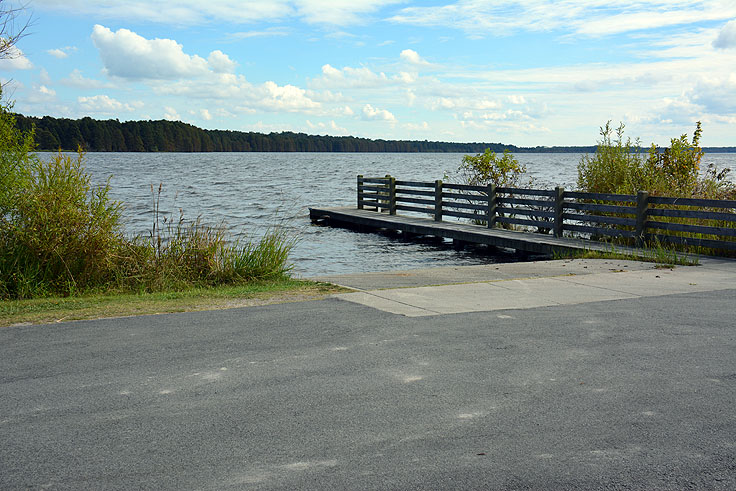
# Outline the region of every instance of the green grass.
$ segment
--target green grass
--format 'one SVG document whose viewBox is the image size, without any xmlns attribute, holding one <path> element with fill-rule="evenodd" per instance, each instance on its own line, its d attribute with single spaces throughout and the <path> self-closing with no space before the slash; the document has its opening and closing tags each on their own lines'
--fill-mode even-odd
<svg viewBox="0 0 736 491">
<path fill-rule="evenodd" d="M 588 249 L 573 252 L 566 254 L 553 254 L 554 259 L 614 259 L 642 261 L 655 263 L 659 267 L 673 267 L 677 265 L 692 266 L 700 264 L 698 258 L 695 256 L 684 254 L 673 249 L 664 247 L 660 244 L 656 244 L 652 247 L 644 248 L 632 253 L 619 250 L 612 244 L 608 244 L 608 250 L 603 251 Z"/>
<path fill-rule="evenodd" d="M 102 293 L 65 297 L 51 297 L 17 300 L 0 300 L 0 328 L 20 324 L 42 324 L 76 320 L 203 310 L 211 310 L 296 301 L 318 299 L 330 294 L 348 291 L 350 290 L 327 283 L 290 279 L 286 278 L 274 281 L 257 281 L 242 285 L 199 288 L 190 288 L 178 291 L 168 291 L 136 294 L 130 293 Z"/>
</svg>

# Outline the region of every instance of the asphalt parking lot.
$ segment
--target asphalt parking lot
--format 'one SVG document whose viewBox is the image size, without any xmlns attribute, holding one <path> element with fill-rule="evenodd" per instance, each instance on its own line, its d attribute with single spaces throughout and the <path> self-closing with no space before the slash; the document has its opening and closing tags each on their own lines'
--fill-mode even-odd
<svg viewBox="0 0 736 491">
<path fill-rule="evenodd" d="M 489 282 L 461 283 L 466 287 L 451 294 L 488 296 L 488 307 L 448 313 L 417 302 L 432 294 L 400 287 L 380 294 L 394 304 L 411 298 L 427 313 L 392 312 L 392 303 L 371 306 L 354 297 L 226 310 L 0 328 L 0 489 L 736 489 L 736 342 L 734 312 L 736 285 L 721 267 L 706 265 L 665 276 L 659 270 L 597 271 L 580 280 L 579 291 L 604 287 L 624 297 L 596 299 L 600 292 L 570 303 L 551 303 L 570 276 L 496 278 L 521 284 L 493 289 Z M 509 299 L 521 293 L 545 300 L 544 305 L 519 306 Z M 604 275 L 616 275 L 615 281 L 641 285 L 641 291 L 621 290 Z M 663 279 L 657 292 L 645 285 Z M 404 290 L 402 301 L 390 292 Z M 445 290 L 434 302 L 450 298 Z"/>
</svg>

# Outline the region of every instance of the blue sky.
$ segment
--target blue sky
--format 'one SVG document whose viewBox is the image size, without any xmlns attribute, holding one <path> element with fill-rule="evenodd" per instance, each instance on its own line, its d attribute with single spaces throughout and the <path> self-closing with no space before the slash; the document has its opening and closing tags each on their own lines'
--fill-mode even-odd
<svg viewBox="0 0 736 491">
<path fill-rule="evenodd" d="M 736 0 L 690 1 L 667 0 L 517 1 L 457 0 L 411 1 L 389 0 L 179 0 L 31 0 L 26 11 L 33 21 L 12 60 L 0 60 L 0 79 L 19 113 L 41 116 L 130 120 L 167 119 L 184 121 L 201 127 L 264 132 L 285 131 L 391 139 L 501 142 L 525 146 L 594 144 L 599 127 L 609 120 L 626 123 L 628 135 L 665 146 L 671 137 L 692 133 L 698 120 L 703 122 L 705 146 L 736 146 Z M 12 0 L 2 0 L 0 7 L 20 5 Z"/>
</svg>

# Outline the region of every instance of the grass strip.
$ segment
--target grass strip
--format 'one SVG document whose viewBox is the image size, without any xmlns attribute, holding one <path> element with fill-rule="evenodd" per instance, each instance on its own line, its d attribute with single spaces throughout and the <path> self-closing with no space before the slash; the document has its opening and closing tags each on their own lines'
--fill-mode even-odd
<svg viewBox="0 0 736 491">
<path fill-rule="evenodd" d="M 239 286 L 225 286 L 139 294 L 124 293 L 120 294 L 94 294 L 66 297 L 52 297 L 16 300 L 0 300 L 0 327 L 35 324 L 46 324 L 77 320 L 207 310 L 211 310 L 319 299 L 334 293 L 346 292 L 351 290 L 328 283 L 289 279 L 274 281 L 255 282 Z"/>
</svg>

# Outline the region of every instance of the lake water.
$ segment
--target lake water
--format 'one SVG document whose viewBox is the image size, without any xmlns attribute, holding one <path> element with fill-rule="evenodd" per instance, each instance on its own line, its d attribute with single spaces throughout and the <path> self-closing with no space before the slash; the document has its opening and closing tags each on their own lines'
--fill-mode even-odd
<svg viewBox="0 0 736 491">
<path fill-rule="evenodd" d="M 296 275 L 306 277 L 330 274 L 489 263 L 513 259 L 485 254 L 480 250 L 455 251 L 450 245 L 411 242 L 376 234 L 368 234 L 312 225 L 309 220 L 309 207 L 354 206 L 356 201 L 356 175 L 377 176 L 390 174 L 399 179 L 430 181 L 453 175 L 461 161 L 463 154 L 253 153 L 88 153 L 85 158 L 86 168 L 98 184 L 111 176 L 111 198 L 125 202 L 124 222 L 127 234 L 148 236 L 153 221 L 152 186 L 156 192 L 160 183 L 164 186 L 160 200 L 160 211 L 177 219 L 181 208 L 187 220 L 200 216 L 205 223 L 214 225 L 224 221 L 234 236 L 262 234 L 269 226 L 280 224 L 300 237 L 291 257 Z M 561 185 L 569 189 L 574 188 L 581 154 L 517 154 L 517 158 L 542 187 Z M 719 168 L 736 166 L 736 154 L 706 154 L 703 164 L 715 163 Z"/>
</svg>

